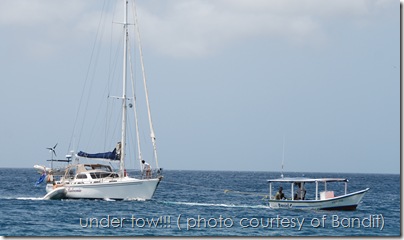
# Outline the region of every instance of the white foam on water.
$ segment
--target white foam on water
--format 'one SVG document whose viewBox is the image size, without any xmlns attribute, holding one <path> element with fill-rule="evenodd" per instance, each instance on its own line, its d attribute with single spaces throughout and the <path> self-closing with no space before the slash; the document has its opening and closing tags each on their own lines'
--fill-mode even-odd
<svg viewBox="0 0 404 240">
<path fill-rule="evenodd" d="M 42 197 L 19 197 L 15 198 L 8 198 L 10 199 L 25 200 L 46 200 Z"/>
</svg>

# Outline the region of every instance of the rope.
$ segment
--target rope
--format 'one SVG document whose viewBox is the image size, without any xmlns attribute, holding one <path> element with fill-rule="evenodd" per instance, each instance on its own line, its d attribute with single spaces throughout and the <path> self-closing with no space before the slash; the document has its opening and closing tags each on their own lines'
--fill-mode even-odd
<svg viewBox="0 0 404 240">
<path fill-rule="evenodd" d="M 230 190 L 226 189 L 225 191 L 224 189 L 224 193 L 234 193 L 248 195 L 262 196 L 266 198 L 269 196 L 265 194 L 255 193 L 249 192 L 245 192 Z"/>
<path fill-rule="evenodd" d="M 185 184 L 174 182 L 172 182 L 166 181 L 165 180 L 161 182 L 166 183 L 167 183 L 183 186 L 192 187 L 203 188 L 211 190 L 219 191 L 223 191 L 224 190 L 210 187 L 195 185 Z"/>
<path fill-rule="evenodd" d="M 203 188 L 211 190 L 219 191 L 223 191 L 225 194 L 230 193 L 242 194 L 246 195 L 250 195 L 261 196 L 264 198 L 268 198 L 268 195 L 264 194 L 249 192 L 245 192 L 237 191 L 226 189 L 221 189 L 209 187 L 203 186 L 194 185 L 178 183 L 174 182 L 163 181 L 164 183 L 168 183 L 178 185 L 192 187 Z"/>
</svg>

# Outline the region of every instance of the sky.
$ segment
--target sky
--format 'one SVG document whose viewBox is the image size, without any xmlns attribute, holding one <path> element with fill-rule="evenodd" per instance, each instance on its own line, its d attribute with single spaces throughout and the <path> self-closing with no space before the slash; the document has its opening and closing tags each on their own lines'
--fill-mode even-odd
<svg viewBox="0 0 404 240">
<path fill-rule="evenodd" d="M 283 161 L 285 172 L 393 173 L 400 174 L 400 3 L 393 0 L 192 0 L 138 0 L 136 3 L 159 159 L 159 167 L 175 170 L 212 170 L 280 172 Z M 112 84 L 110 80 L 119 79 L 118 61 L 115 55 L 116 49 L 120 49 L 118 32 L 122 18 L 117 15 L 124 11 L 115 9 L 114 1 L 82 0 L 2 0 L 0 4 L 0 82 L 0 101 L 1 105 L 0 132 L 1 167 L 16 167 L 31 168 L 34 164 L 46 165 L 51 156 L 47 148 L 57 144 L 57 158 L 63 158 L 73 147 L 88 152 L 110 150 L 119 139 L 115 133 L 116 121 L 111 117 L 119 114 L 114 112 L 109 114 L 100 113 L 101 102 L 106 102 L 107 109 L 118 101 L 106 97 L 118 94 L 120 80 Z M 144 158 L 154 166 L 150 149 L 145 151 Z M 141 138 L 148 138 L 148 125 L 141 123 L 145 130 Z M 134 160 L 128 167 L 138 168 Z M 106 128 L 107 123 L 113 123 L 115 127 Z M 85 100 L 95 97 L 101 101 Z M 117 72 L 117 77 L 109 77 Z"/>
</svg>

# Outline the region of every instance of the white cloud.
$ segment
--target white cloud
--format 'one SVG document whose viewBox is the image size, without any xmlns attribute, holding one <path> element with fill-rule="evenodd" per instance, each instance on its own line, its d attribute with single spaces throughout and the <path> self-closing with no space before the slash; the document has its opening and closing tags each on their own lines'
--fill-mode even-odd
<svg viewBox="0 0 404 240">
<path fill-rule="evenodd" d="M 140 7 L 138 11 L 141 19 L 143 35 L 148 43 L 156 50 L 169 55 L 182 56 L 208 55 L 216 52 L 222 47 L 247 40 L 253 37 L 263 38 L 268 37 L 282 37 L 287 41 L 305 44 L 317 43 L 325 39 L 326 25 L 330 19 L 340 18 L 346 21 L 355 21 L 359 18 L 364 18 L 379 8 L 381 4 L 385 6 L 390 4 L 394 1 L 340 0 L 319 1 L 314 0 L 200 0 L 171 0 L 168 4 L 158 7 L 158 12 L 153 11 L 161 1 L 156 1 Z"/>
<path fill-rule="evenodd" d="M 0 2 L 0 30 L 3 36 L 3 40 L 7 39 L 12 44 L 17 44 L 21 48 L 23 53 L 30 54 L 37 57 L 43 57 L 55 55 L 66 47 L 66 43 L 70 45 L 78 42 L 89 36 L 93 36 L 96 31 L 99 17 L 95 8 L 90 5 L 96 2 L 94 1 L 66 0 L 55 1 L 49 0 L 24 0 L 18 1 L 6 0 Z M 89 45 L 87 39 L 85 44 Z"/>
<path fill-rule="evenodd" d="M 56 31 L 63 27 L 65 31 L 67 27 L 69 27 L 74 29 L 81 25 L 86 25 L 90 23 L 85 21 L 88 17 L 92 15 L 97 9 L 91 6 L 100 6 L 100 4 L 95 4 L 96 1 L 64 0 L 57 1 L 47 0 L 23 0 L 19 1 L 5 0 L 0 2 L 0 26 L 5 27 L 9 26 L 21 28 L 27 27 L 46 28 Z"/>
<path fill-rule="evenodd" d="M 252 38 L 280 38 L 291 43 L 315 45 L 326 41 L 327 23 L 330 19 L 342 19 L 349 21 L 363 20 L 367 17 L 392 5 L 394 0 L 379 0 L 375 1 L 361 0 L 252 0 L 172 0 L 168 1 L 154 0 L 137 1 L 140 27 L 144 44 L 159 53 L 174 56 L 190 57 L 212 55 L 218 52 L 221 48 L 241 43 L 248 44 L 248 40 Z M 14 31 L 23 30 L 20 34 L 24 36 L 33 46 L 38 48 L 46 46 L 43 52 L 52 53 L 63 41 L 74 42 L 83 42 L 88 45 L 93 38 L 98 26 L 102 4 L 105 3 L 112 14 L 111 5 L 116 1 L 64 0 L 2 0 L 0 4 L 0 29 L 8 28 Z M 117 8 L 116 13 L 121 13 Z"/>
</svg>

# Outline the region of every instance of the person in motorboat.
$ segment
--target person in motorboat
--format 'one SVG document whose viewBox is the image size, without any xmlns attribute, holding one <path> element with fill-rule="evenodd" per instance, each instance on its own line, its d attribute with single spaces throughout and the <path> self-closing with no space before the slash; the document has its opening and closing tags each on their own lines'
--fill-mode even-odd
<svg viewBox="0 0 404 240">
<path fill-rule="evenodd" d="M 276 200 L 279 200 L 286 199 L 284 193 L 281 191 L 283 191 L 283 187 L 281 186 L 280 185 L 279 190 L 276 194 L 275 197 Z"/>
<path fill-rule="evenodd" d="M 298 186 L 298 190 L 297 191 L 294 195 L 294 200 L 303 200 L 305 199 L 306 191 L 304 188 L 304 184 L 303 184 L 300 182 L 296 182 L 295 185 Z"/>
</svg>

